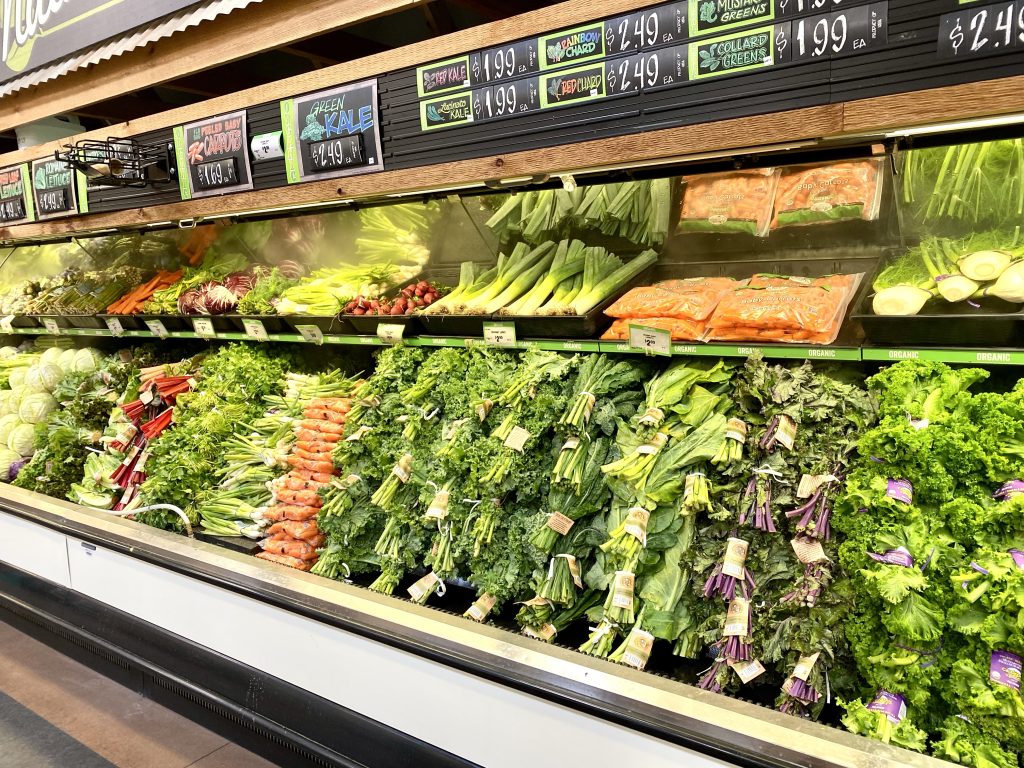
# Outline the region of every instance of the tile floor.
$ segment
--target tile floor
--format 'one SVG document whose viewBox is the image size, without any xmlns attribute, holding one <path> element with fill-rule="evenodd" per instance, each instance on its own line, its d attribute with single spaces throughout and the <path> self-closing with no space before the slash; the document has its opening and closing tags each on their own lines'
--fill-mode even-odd
<svg viewBox="0 0 1024 768">
<path fill-rule="evenodd" d="M 66 657 L 0 621 L 0 768 L 175 768 L 274 768 L 273 764 Z"/>
</svg>

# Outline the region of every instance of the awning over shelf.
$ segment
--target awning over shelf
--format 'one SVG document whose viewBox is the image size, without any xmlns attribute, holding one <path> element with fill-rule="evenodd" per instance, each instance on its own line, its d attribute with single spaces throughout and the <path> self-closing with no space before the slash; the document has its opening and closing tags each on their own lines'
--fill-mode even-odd
<svg viewBox="0 0 1024 768">
<path fill-rule="evenodd" d="M 60 0 L 50 0 L 45 20 L 38 18 L 34 0 L 15 0 L 3 8 L 4 37 L 0 40 L 0 55 L 0 98 L 124 54 L 261 1 L 257 0 L 210 0 L 199 4 L 185 0 L 158 0 L 154 3 L 135 0 L 89 0 L 84 3 L 69 4 Z"/>
</svg>

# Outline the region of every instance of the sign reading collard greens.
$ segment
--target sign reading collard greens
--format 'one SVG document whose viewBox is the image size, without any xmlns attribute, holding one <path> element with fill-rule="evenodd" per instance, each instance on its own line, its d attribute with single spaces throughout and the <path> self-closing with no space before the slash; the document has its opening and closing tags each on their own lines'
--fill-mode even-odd
<svg viewBox="0 0 1024 768">
<path fill-rule="evenodd" d="M 76 207 L 76 174 L 65 162 L 51 158 L 34 161 L 32 165 L 32 184 L 36 209 L 39 219 L 46 219 L 77 212 Z"/>
<path fill-rule="evenodd" d="M 0 169 L 0 223 L 7 224 L 21 223 L 34 220 L 33 200 L 29 190 L 29 172 L 27 163 L 15 166 Z"/>
<path fill-rule="evenodd" d="M 10 80 L 22 73 L 30 71 L 194 4 L 196 0 L 4 0 L 0 3 L 2 38 L 0 45 L 0 83 Z"/>
<path fill-rule="evenodd" d="M 773 25 L 689 44 L 690 79 L 697 79 L 730 74 L 773 66 L 775 62 L 775 39 Z"/>
<path fill-rule="evenodd" d="M 377 80 L 373 79 L 295 98 L 281 103 L 282 121 L 285 145 L 287 177 L 289 183 L 317 179 L 360 174 L 383 170 L 377 99 Z"/>
</svg>

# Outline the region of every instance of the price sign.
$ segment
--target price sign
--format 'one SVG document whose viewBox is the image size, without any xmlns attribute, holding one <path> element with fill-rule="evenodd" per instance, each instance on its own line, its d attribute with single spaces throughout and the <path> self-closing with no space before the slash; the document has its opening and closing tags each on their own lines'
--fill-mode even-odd
<svg viewBox="0 0 1024 768">
<path fill-rule="evenodd" d="M 243 326 L 247 336 L 258 341 L 267 341 L 269 338 L 265 327 L 261 321 L 253 319 L 243 319 Z"/>
<path fill-rule="evenodd" d="M 629 324 L 629 345 L 631 349 L 639 350 L 651 355 L 671 356 L 671 333 L 666 330 L 639 325 Z"/>
<path fill-rule="evenodd" d="M 165 338 L 168 336 L 168 332 L 161 320 L 146 320 L 145 323 L 152 334 L 158 338 Z"/>
<path fill-rule="evenodd" d="M 877 2 L 872 4 L 791 21 L 790 41 L 792 48 L 792 60 L 797 61 L 839 57 L 868 51 L 885 45 L 887 41 L 887 2 Z"/>
<path fill-rule="evenodd" d="M 212 320 L 205 318 L 193 318 L 192 323 L 195 334 L 199 337 L 207 339 L 214 338 L 216 334 Z"/>
<path fill-rule="evenodd" d="M 541 106 L 539 78 L 534 76 L 505 84 L 501 84 L 473 91 L 473 115 L 475 120 L 486 120 L 509 117 L 538 110 Z"/>
<path fill-rule="evenodd" d="M 475 94 L 469 91 L 420 102 L 420 117 L 421 129 L 425 131 L 440 128 L 466 124 L 474 122 L 474 114 L 478 111 L 473 104 L 481 104 L 484 99 L 484 93 L 491 89 L 483 89 Z"/>
<path fill-rule="evenodd" d="M 483 336 L 485 343 L 489 346 L 508 348 L 515 348 L 517 343 L 516 331 L 514 322 L 492 322 L 494 323 L 483 323 Z"/>
<path fill-rule="evenodd" d="M 993 55 L 1006 51 L 1024 48 L 1024 0 L 1005 2 L 985 6 L 968 8 L 958 12 L 941 16 L 938 43 L 938 54 L 940 58 L 953 59 Z"/>
<path fill-rule="evenodd" d="M 604 32 L 607 54 L 611 56 L 635 52 L 643 48 L 648 48 L 684 39 L 688 34 L 688 3 L 684 1 L 669 4 L 656 8 L 637 12 L 604 21 Z"/>
<path fill-rule="evenodd" d="M 318 345 L 323 345 L 323 334 L 321 329 L 314 325 L 295 325 L 296 329 L 302 337 L 304 341 Z"/>
<path fill-rule="evenodd" d="M 121 321 L 117 318 L 110 317 L 105 319 L 106 326 L 113 336 L 119 337 L 125 332 Z"/>
<path fill-rule="evenodd" d="M 352 84 L 333 88 L 281 102 L 287 177 L 289 183 L 381 171 L 384 167 L 379 126 L 377 80 L 371 79 Z M 460 68 L 466 70 L 464 82 L 468 85 L 468 56 L 463 56 L 466 61 Z"/>
<path fill-rule="evenodd" d="M 178 127 L 174 130 L 176 152 L 178 157 L 179 167 L 187 168 L 187 173 L 181 173 L 180 184 L 183 199 L 187 199 L 252 189 L 252 182 L 246 114 L 243 110 L 213 117 Z"/>
<path fill-rule="evenodd" d="M 233 157 L 197 165 L 196 172 L 199 189 L 214 189 L 226 186 L 232 186 L 238 183 L 237 162 Z"/>
<path fill-rule="evenodd" d="M 28 189 L 29 167 L 27 163 L 0 169 L 0 221 L 6 223 L 34 221 L 33 196 Z"/>
<path fill-rule="evenodd" d="M 26 213 L 23 199 L 18 198 L 0 201 L 0 220 L 6 222 L 19 220 L 25 218 Z"/>
<path fill-rule="evenodd" d="M 850 7 L 858 0 L 774 0 L 776 17 L 783 18 L 805 13 L 812 13 L 836 9 L 840 7 Z"/>
<path fill-rule="evenodd" d="M 694 80 L 725 75 L 771 67 L 775 65 L 775 29 L 773 25 L 705 40 L 690 45 L 688 49 L 690 79 Z"/>
<path fill-rule="evenodd" d="M 363 149 L 363 137 L 360 133 L 350 136 L 340 137 L 314 143 L 309 145 L 311 168 L 318 173 L 351 166 L 362 165 L 365 161 L 365 155 Z"/>
<path fill-rule="evenodd" d="M 43 325 L 47 332 L 53 335 L 60 335 L 61 329 L 57 321 L 51 318 L 47 318 L 42 320 Z"/>
<path fill-rule="evenodd" d="M 612 61 L 606 62 L 605 79 L 609 95 L 635 92 L 676 85 L 688 81 L 688 48 L 686 44 L 637 54 Z"/>
<path fill-rule="evenodd" d="M 472 85 L 488 84 L 494 82 L 536 73 L 540 70 L 537 40 L 533 39 L 510 44 L 470 54 L 469 59 L 470 80 Z"/>
<path fill-rule="evenodd" d="M 77 181 L 75 171 L 62 161 L 51 158 L 32 162 L 32 184 L 36 211 L 40 219 L 56 218 L 74 211 Z"/>
<path fill-rule="evenodd" d="M 403 338 L 405 327 L 403 324 L 382 324 L 377 325 L 377 336 L 383 343 L 393 345 L 401 342 Z"/>
</svg>

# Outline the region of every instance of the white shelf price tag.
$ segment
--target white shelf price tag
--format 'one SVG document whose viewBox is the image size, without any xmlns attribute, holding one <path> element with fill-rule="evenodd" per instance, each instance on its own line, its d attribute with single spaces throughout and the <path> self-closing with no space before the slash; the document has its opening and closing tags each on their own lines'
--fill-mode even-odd
<svg viewBox="0 0 1024 768">
<path fill-rule="evenodd" d="M 214 338 L 216 335 L 212 320 L 204 318 L 193 318 L 192 322 L 194 331 L 198 337 L 206 339 Z"/>
<path fill-rule="evenodd" d="M 5 333 L 13 333 L 13 322 L 16 316 L 12 315 L 8 315 L 0 319 L 0 329 Z"/>
<path fill-rule="evenodd" d="M 42 321 L 44 326 L 49 333 L 55 335 L 60 335 L 61 331 L 60 327 L 55 319 L 49 319 L 49 318 Z"/>
<path fill-rule="evenodd" d="M 258 341 L 267 341 L 269 338 L 265 327 L 261 321 L 252 319 L 243 319 L 243 326 L 247 336 Z"/>
<path fill-rule="evenodd" d="M 324 340 L 322 329 L 314 325 L 296 325 L 295 328 L 306 342 L 312 343 L 319 346 L 323 344 Z"/>
<path fill-rule="evenodd" d="M 639 350 L 651 355 L 671 356 L 672 352 L 671 345 L 671 333 L 666 330 L 639 325 L 629 324 L 629 345 L 631 349 Z"/>
<path fill-rule="evenodd" d="M 483 336 L 485 345 L 502 348 L 515 348 L 517 344 L 517 339 L 515 325 L 513 322 L 493 322 L 483 324 Z"/>
<path fill-rule="evenodd" d="M 158 338 L 167 338 L 168 332 L 161 320 L 146 320 L 145 324 L 152 334 Z"/>
<path fill-rule="evenodd" d="M 107 327 L 113 336 L 118 337 L 124 333 L 124 329 L 119 319 L 111 317 L 104 319 Z"/>
<path fill-rule="evenodd" d="M 400 343 L 402 341 L 405 328 L 404 324 L 379 324 L 377 327 L 377 336 L 383 343 L 393 345 Z"/>
</svg>

